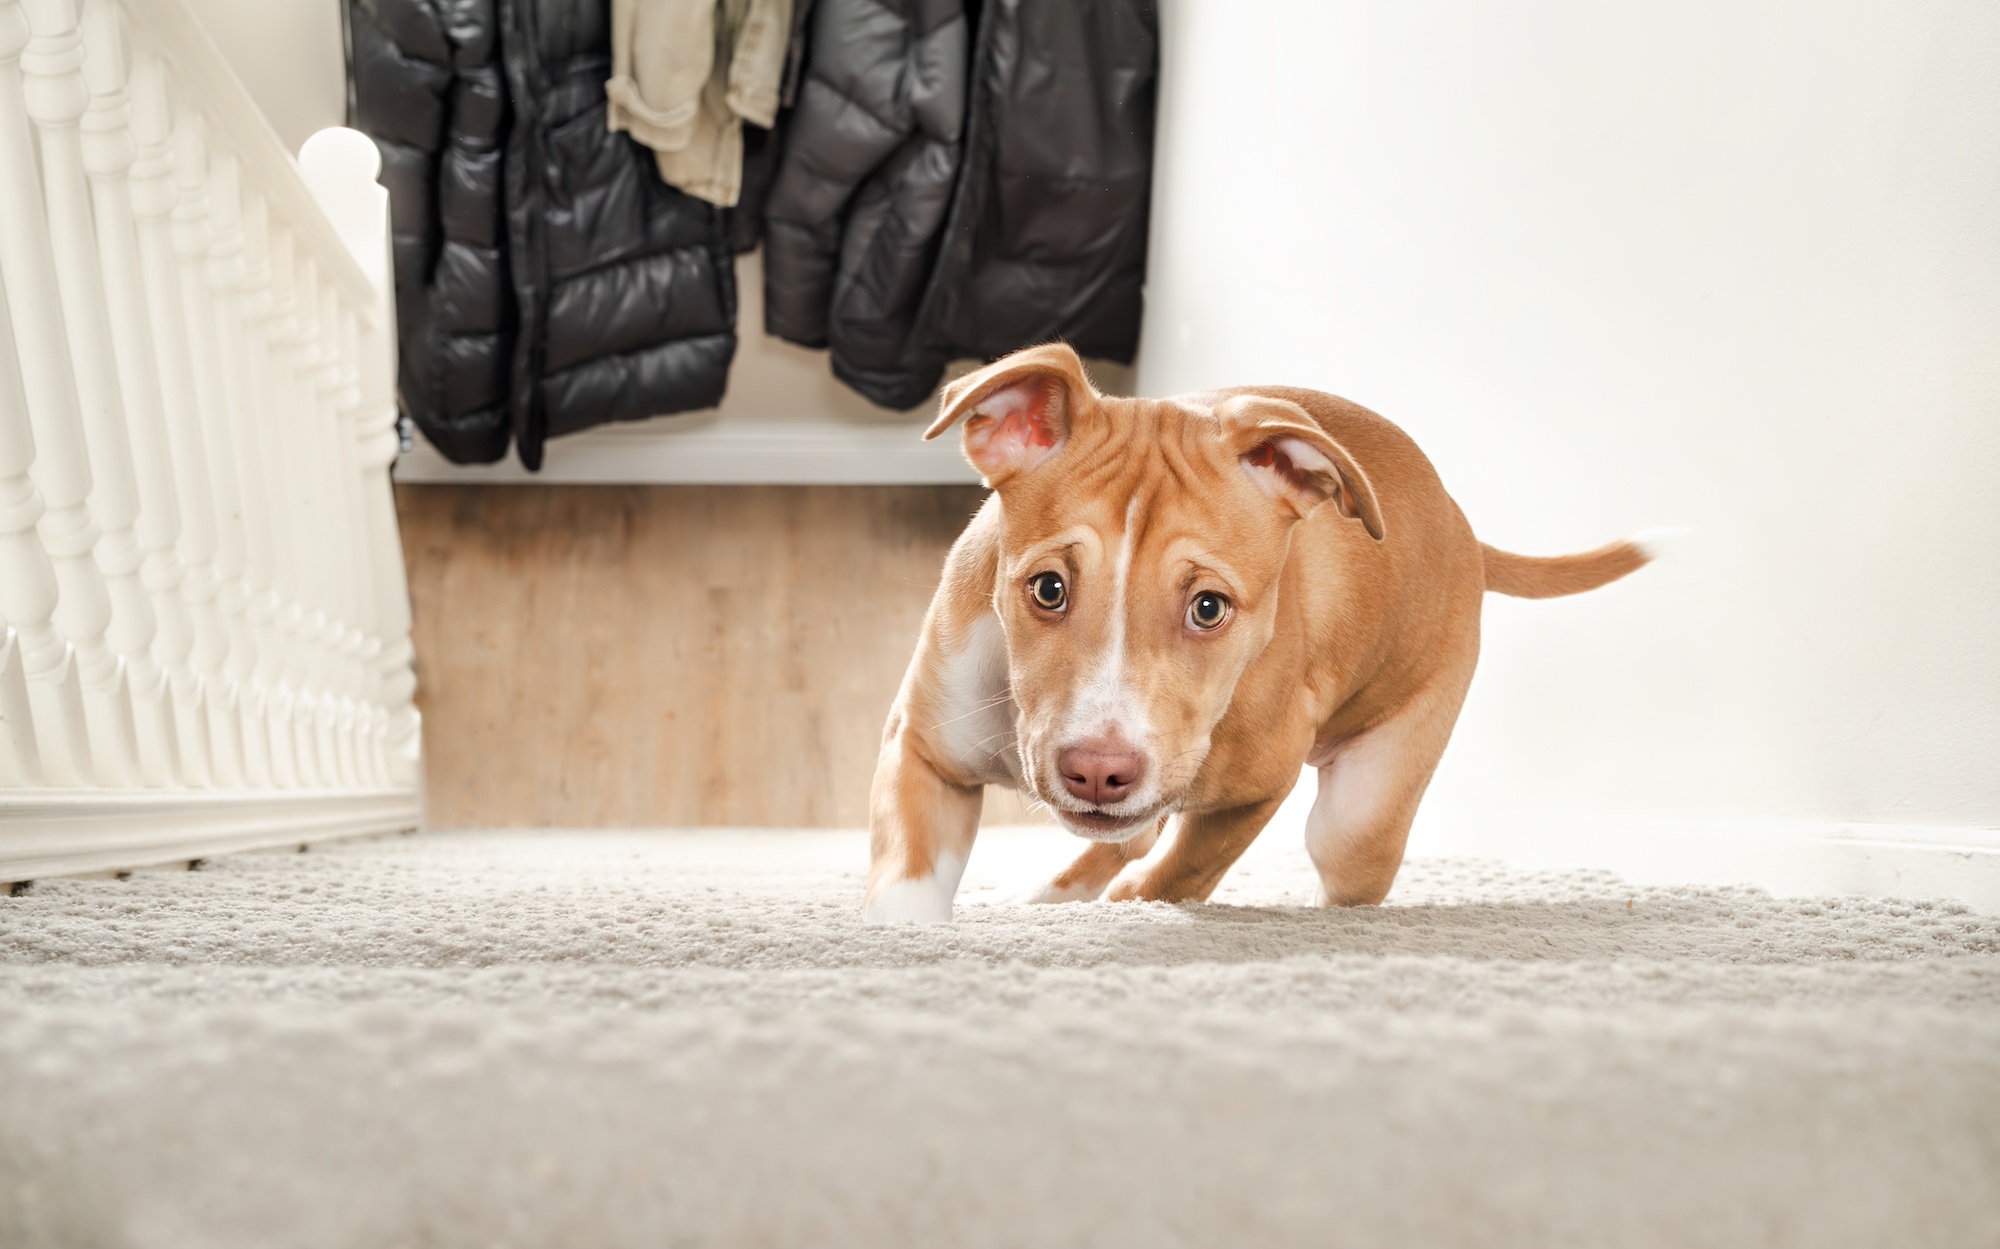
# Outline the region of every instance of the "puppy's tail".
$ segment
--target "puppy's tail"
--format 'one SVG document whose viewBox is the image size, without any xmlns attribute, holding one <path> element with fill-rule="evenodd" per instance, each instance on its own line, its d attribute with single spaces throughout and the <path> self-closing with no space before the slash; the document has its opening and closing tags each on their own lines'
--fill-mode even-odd
<svg viewBox="0 0 2000 1249">
<path fill-rule="evenodd" d="M 1550 557 L 1523 556 L 1482 544 L 1486 590 L 1522 598 L 1548 598 L 1582 593 L 1618 580 L 1659 557 L 1670 541 L 1690 531 L 1682 529 L 1651 529 L 1582 553 Z"/>
</svg>

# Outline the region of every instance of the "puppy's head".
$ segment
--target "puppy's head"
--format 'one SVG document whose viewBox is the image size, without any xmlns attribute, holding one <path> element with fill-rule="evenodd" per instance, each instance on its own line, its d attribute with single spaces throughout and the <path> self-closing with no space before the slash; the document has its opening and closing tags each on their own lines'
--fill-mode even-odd
<svg viewBox="0 0 2000 1249">
<path fill-rule="evenodd" d="M 1181 804 L 1209 752 L 1211 732 L 1231 704 L 1240 676 L 1271 640 L 1277 616 L 1277 593 L 1294 525 L 1328 503 L 1381 538 L 1380 512 L 1365 474 L 1301 407 L 1277 399 L 1237 395 L 1214 404 L 1113 398 L 1096 393 L 1072 349 L 1057 343 L 1020 352 L 947 386 L 931 438 L 963 420 L 963 451 L 1001 498 L 1001 546 L 994 604 L 1005 631 L 1019 745 L 1027 785 L 1074 833 L 1093 840 L 1122 842 Z"/>
</svg>

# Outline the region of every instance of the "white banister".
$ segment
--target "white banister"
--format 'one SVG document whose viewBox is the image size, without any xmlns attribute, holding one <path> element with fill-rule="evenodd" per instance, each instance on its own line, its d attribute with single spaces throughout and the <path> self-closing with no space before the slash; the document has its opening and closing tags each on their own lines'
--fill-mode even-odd
<svg viewBox="0 0 2000 1249">
<path fill-rule="evenodd" d="M 420 762 L 408 601 L 388 474 L 396 450 L 395 349 L 387 207 L 373 143 L 350 131 L 323 132 L 294 163 L 181 0 L 0 0 L 0 519 L 0 880 L 206 854 L 241 846 L 415 826 L 419 815 Z"/>
</svg>

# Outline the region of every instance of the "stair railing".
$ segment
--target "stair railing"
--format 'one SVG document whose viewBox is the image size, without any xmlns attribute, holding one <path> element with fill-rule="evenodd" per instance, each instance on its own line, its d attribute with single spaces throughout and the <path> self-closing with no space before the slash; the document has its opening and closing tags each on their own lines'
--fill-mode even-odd
<svg viewBox="0 0 2000 1249">
<path fill-rule="evenodd" d="M 352 130 L 316 134 L 295 163 L 183 0 L 0 0 L 0 516 L 0 881 L 195 857 L 236 848 L 416 826 L 420 807 L 420 748 L 406 583 L 388 476 L 396 449 L 395 340 L 386 201 L 374 145 Z"/>
</svg>

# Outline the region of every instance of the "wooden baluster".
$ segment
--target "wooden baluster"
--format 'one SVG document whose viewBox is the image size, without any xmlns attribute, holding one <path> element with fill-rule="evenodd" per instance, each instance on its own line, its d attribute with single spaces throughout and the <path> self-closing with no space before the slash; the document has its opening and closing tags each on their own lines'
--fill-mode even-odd
<svg viewBox="0 0 2000 1249">
<path fill-rule="evenodd" d="M 121 126 L 110 130 L 100 114 L 87 137 L 80 124 L 90 99 L 81 70 L 87 52 L 73 0 L 23 0 L 34 36 L 22 58 L 28 106 L 40 132 L 44 190 L 65 320 L 93 478 L 90 506 L 101 532 L 95 555 L 107 578 L 112 609 L 107 638 L 124 662 L 135 722 L 140 777 L 151 786 L 175 785 L 179 772 L 165 675 L 151 652 L 156 633 L 154 605 L 140 571 L 147 554 L 136 531 L 143 501 L 135 471 L 107 282 L 93 219 L 94 196 L 86 178 L 86 160 L 114 174 L 130 161 L 129 141 Z"/>
<path fill-rule="evenodd" d="M 288 658 L 296 642 L 286 626 L 287 609 L 296 618 L 295 568 L 302 557 L 296 546 L 295 520 L 286 484 L 280 381 L 272 321 L 274 305 L 269 244 L 268 205 L 264 197 L 246 185 L 243 198 L 244 276 L 241 292 L 250 390 L 261 476 L 270 497 L 280 502 L 265 513 L 270 547 L 269 579 L 253 599 L 249 614 L 261 633 L 254 681 L 266 691 L 266 717 L 273 782 L 287 789 L 301 784 L 292 725 L 293 697 L 288 678 Z"/>
<path fill-rule="evenodd" d="M 293 238 L 293 308 L 297 329 L 292 341 L 294 396 L 291 414 L 295 452 L 293 457 L 311 551 L 301 633 L 309 648 L 308 680 L 303 693 L 312 711 L 307 723 L 315 766 L 322 784 L 331 787 L 339 784 L 338 753 L 333 736 L 339 710 L 332 691 L 339 667 L 335 644 L 339 630 L 334 618 L 336 522 L 325 489 L 324 445 L 321 439 L 320 394 L 319 294 L 316 269 Z"/>
<path fill-rule="evenodd" d="M 89 774 L 95 784 L 128 785 L 137 782 L 137 746 L 123 664 L 105 640 L 112 616 L 110 594 L 93 555 L 100 532 L 86 504 L 93 483 L 65 319 L 51 312 L 63 306 L 45 209 L 37 192 L 42 182 L 28 117 L 20 59 L 30 41 L 22 10 L 13 0 L 0 0 L 0 276 L 12 314 L 22 384 L 37 450 L 31 473 L 46 505 L 38 530 L 55 569 L 58 591 L 53 620 L 74 649 L 89 732 Z M 39 100 L 37 111 L 55 113 L 59 107 Z"/>
<path fill-rule="evenodd" d="M 346 664 L 343 609 L 345 575 L 341 547 L 345 523 L 337 487 L 337 461 L 332 434 L 331 397 L 338 380 L 325 317 L 329 305 L 323 294 L 318 267 L 308 258 L 303 258 L 298 274 L 304 351 L 303 364 L 304 403 L 301 410 L 310 457 L 307 469 L 317 519 L 320 581 L 314 632 L 323 657 L 318 683 L 319 713 L 317 736 L 323 768 L 330 783 L 341 784 L 347 780 L 340 761 L 340 692 Z"/>
<path fill-rule="evenodd" d="M 10 625 L 7 662 L 0 672 L 0 714 L 5 716 L 7 766 L 22 782 L 81 787 L 93 781 L 80 682 L 71 648 L 52 623 L 58 595 L 56 574 L 36 528 L 45 506 L 29 471 L 37 455 L 6 299 L 0 299 L 0 618 Z M 4 39 L 6 14 L 0 10 L 0 39 Z"/>
<path fill-rule="evenodd" d="M 193 367 L 194 390 L 201 420 L 215 538 L 214 568 L 218 581 L 215 600 L 225 626 L 218 645 L 197 646 L 196 661 L 207 690 L 212 759 L 218 783 L 231 788 L 245 784 L 241 722 L 241 694 L 232 671 L 232 655 L 250 647 L 246 614 L 248 592 L 244 582 L 245 538 L 221 352 L 217 342 L 216 314 L 207 276 L 207 258 L 212 242 L 204 119 L 190 103 L 175 104 L 171 142 L 177 202 L 172 215 L 174 249 L 179 261 L 182 310 Z"/>
<path fill-rule="evenodd" d="M 342 313 L 341 345 L 344 375 L 348 380 L 344 436 L 352 447 L 351 511 L 358 527 L 353 540 L 359 579 L 358 619 L 367 643 L 360 657 L 363 668 L 357 693 L 362 719 L 359 734 L 360 763 L 364 781 L 375 788 L 389 785 L 386 743 L 387 715 L 383 700 L 382 655 L 389 645 L 381 630 L 380 584 L 375 574 L 374 518 L 371 503 L 375 481 L 371 445 L 375 414 L 370 407 L 361 353 L 368 338 L 361 330 L 361 317 L 349 309 Z"/>
<path fill-rule="evenodd" d="M 86 0 L 82 21 L 85 55 L 83 73 L 91 103 L 82 120 L 84 160 L 91 179 L 100 260 L 138 495 L 137 537 L 145 555 L 140 573 L 156 620 L 153 653 L 163 687 L 157 701 L 141 695 L 141 681 L 133 679 L 142 769 L 149 784 L 176 784 L 184 775 L 172 689 L 198 689 L 188 658 L 193 646 L 193 628 L 181 588 L 185 574 L 177 547 L 181 523 L 167 426 L 128 179 L 136 152 L 130 122 L 121 13 L 115 0 Z"/>
<path fill-rule="evenodd" d="M 421 721 L 413 699 L 417 687 L 408 583 L 389 470 L 398 451 L 397 412 L 392 393 L 372 396 L 371 408 L 379 414 L 371 425 L 363 426 L 364 450 L 363 464 L 373 480 L 369 530 L 374 571 L 379 589 L 380 631 L 386 643 L 378 664 L 386 721 L 383 727 L 387 781 L 397 786 L 414 786 L 421 782 Z M 394 321 L 383 335 L 392 375 L 394 364 Z"/>
<path fill-rule="evenodd" d="M 242 511 L 244 604 L 242 639 L 231 648 L 228 670 L 241 698 L 246 781 L 255 788 L 273 784 L 263 685 L 255 679 L 270 619 L 259 619 L 259 606 L 268 596 L 273 560 L 269 502 L 259 427 L 262 415 L 253 404 L 249 339 L 242 289 L 245 273 L 239 168 L 233 153 L 217 149 L 210 154 L 208 198 L 212 235 L 208 267 L 225 404 L 218 425 L 226 432 Z"/>
<path fill-rule="evenodd" d="M 216 531 L 202 427 L 180 291 L 180 265 L 174 249 L 170 217 L 179 197 L 174 185 L 165 67 L 157 56 L 142 52 L 134 55 L 129 82 L 131 130 L 137 152 L 127 178 L 137 230 L 145 299 L 160 383 L 160 407 L 179 510 L 178 558 L 184 572 L 179 587 L 190 632 L 161 635 L 162 661 L 169 675 L 183 772 L 189 785 L 206 786 L 216 783 L 208 708 L 210 693 L 201 657 L 218 655 L 226 645 L 223 621 L 215 601 L 220 579 L 215 569 Z"/>
<path fill-rule="evenodd" d="M 298 366 L 303 335 L 296 281 L 296 245 L 291 232 L 275 220 L 268 225 L 267 247 L 270 264 L 272 304 L 266 327 L 274 350 L 271 358 L 275 400 L 272 415 L 281 452 L 277 466 L 289 502 L 290 526 L 294 539 L 288 569 L 293 595 L 280 611 L 279 623 L 288 641 L 285 659 L 285 682 L 292 704 L 293 754 L 302 786 L 317 787 L 331 781 L 321 773 L 316 734 L 317 704 L 312 691 L 321 656 L 313 636 L 313 603 L 317 596 L 320 569 L 318 519 L 312 505 L 302 411 L 306 403 Z"/>
<path fill-rule="evenodd" d="M 29 695 L 25 679 L 20 642 L 13 628 L 0 625 L 0 788 L 25 788 L 39 784 L 41 772 L 38 751 L 33 737 L 34 726 Z M 4 538 L 0 538 L 0 560 L 5 558 Z"/>
<path fill-rule="evenodd" d="M 359 740 L 366 669 L 367 635 L 362 626 L 361 559 L 364 549 L 359 539 L 362 530 L 356 500 L 359 472 L 347 414 L 359 395 L 343 349 L 345 320 L 337 294 L 330 283 L 321 286 L 323 338 L 322 391 L 324 397 L 322 428 L 327 450 L 328 490 L 337 520 L 336 566 L 338 573 L 337 650 L 342 660 L 338 741 L 343 781 L 352 787 L 360 786 Z"/>
</svg>

